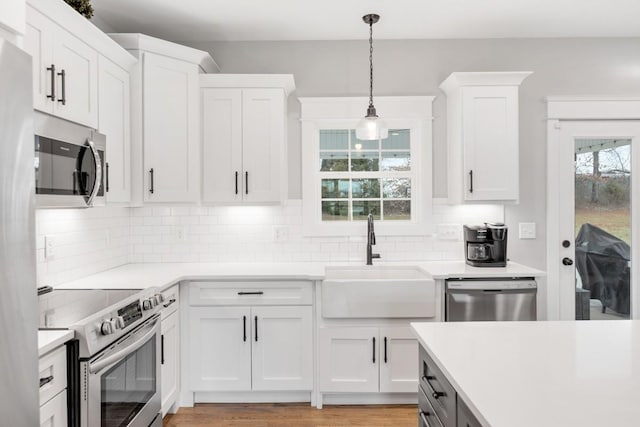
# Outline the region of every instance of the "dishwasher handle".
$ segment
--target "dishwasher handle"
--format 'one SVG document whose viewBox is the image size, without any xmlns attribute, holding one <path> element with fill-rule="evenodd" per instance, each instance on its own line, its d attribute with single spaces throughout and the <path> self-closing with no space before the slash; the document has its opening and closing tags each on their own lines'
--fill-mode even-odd
<svg viewBox="0 0 640 427">
<path fill-rule="evenodd" d="M 537 284 L 535 280 L 459 280 L 453 281 L 449 280 L 445 282 L 447 290 L 488 291 L 519 290 L 528 290 L 535 291 L 537 288 Z"/>
</svg>

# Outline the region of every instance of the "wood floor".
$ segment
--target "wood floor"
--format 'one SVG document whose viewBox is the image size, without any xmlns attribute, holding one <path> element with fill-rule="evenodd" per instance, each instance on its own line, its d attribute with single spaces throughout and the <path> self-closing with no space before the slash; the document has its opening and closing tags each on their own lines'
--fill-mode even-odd
<svg viewBox="0 0 640 427">
<path fill-rule="evenodd" d="M 198 404 L 191 408 L 181 408 L 176 415 L 167 415 L 164 419 L 163 427 L 281 427 L 340 427 L 344 426 L 373 427 L 416 427 L 418 421 L 416 405 L 382 405 L 360 406 L 325 406 L 321 411 L 306 404 Z"/>
</svg>

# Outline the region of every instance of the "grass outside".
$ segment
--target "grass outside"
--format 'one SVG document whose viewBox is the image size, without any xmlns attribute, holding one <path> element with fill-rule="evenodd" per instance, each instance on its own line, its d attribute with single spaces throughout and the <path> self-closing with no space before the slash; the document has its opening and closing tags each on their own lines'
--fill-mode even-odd
<svg viewBox="0 0 640 427">
<path fill-rule="evenodd" d="M 582 224 L 589 223 L 602 229 L 631 245 L 631 233 L 630 208 L 622 208 L 610 209 L 598 207 L 583 207 L 581 208 L 576 208 L 575 217 L 575 235 L 577 235 Z"/>
</svg>

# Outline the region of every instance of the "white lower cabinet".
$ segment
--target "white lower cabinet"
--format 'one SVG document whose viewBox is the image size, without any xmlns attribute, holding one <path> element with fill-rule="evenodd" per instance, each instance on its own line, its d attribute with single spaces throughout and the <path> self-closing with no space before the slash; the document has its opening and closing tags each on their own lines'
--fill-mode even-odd
<svg viewBox="0 0 640 427">
<path fill-rule="evenodd" d="M 39 390 L 40 412 L 40 427 L 67 427 L 67 367 L 66 346 L 61 346 L 39 358 L 39 372 L 40 386 Z"/>
<path fill-rule="evenodd" d="M 280 391 L 311 390 L 313 385 L 312 342 L 312 311 L 310 306 L 281 306 L 255 307 L 241 306 L 239 307 L 190 307 L 189 317 L 191 386 L 193 391 Z"/>
<path fill-rule="evenodd" d="M 161 343 L 162 347 L 161 358 L 161 389 L 162 411 L 163 415 L 167 414 L 177 399 L 179 390 L 179 359 L 179 312 L 174 312 L 162 320 L 161 325 Z"/>
<path fill-rule="evenodd" d="M 412 335 L 409 327 L 324 327 L 319 330 L 320 393 L 403 392 L 410 393 L 418 391 L 418 342 Z"/>
<path fill-rule="evenodd" d="M 40 407 L 40 427 L 65 427 L 68 425 L 67 408 L 67 394 L 65 389 Z"/>
</svg>

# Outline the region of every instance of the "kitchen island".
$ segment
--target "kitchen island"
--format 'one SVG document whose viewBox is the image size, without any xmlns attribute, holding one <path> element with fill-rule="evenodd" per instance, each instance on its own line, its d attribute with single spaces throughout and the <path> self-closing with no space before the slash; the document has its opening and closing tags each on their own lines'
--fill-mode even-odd
<svg viewBox="0 0 640 427">
<path fill-rule="evenodd" d="M 640 426 L 640 321 L 552 321 L 546 322 L 475 322 L 453 323 L 411 323 L 412 328 L 419 341 L 423 351 L 456 392 L 458 405 L 463 401 L 480 426 L 503 427 Z M 422 365 L 419 374 L 424 375 Z"/>
</svg>

